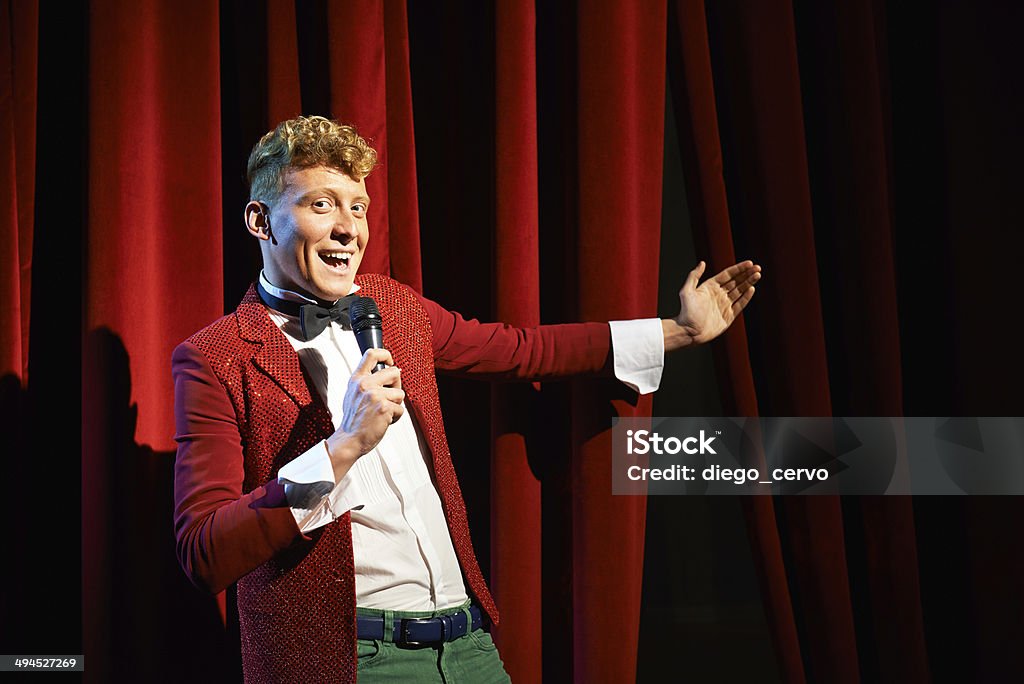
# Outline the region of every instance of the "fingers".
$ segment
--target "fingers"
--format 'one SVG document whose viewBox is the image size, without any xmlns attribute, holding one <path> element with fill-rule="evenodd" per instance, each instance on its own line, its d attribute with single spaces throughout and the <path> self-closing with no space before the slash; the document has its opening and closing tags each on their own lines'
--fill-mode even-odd
<svg viewBox="0 0 1024 684">
<path fill-rule="evenodd" d="M 738 273 L 731 280 L 719 286 L 727 293 L 731 292 L 737 288 L 743 288 L 749 283 L 755 282 L 761 278 L 761 267 L 755 264 L 754 266 Z"/>
<path fill-rule="evenodd" d="M 379 402 L 378 409 L 382 414 L 389 416 L 389 423 L 394 424 L 401 418 L 405 411 L 404 403 L 405 393 L 399 388 L 386 386 L 375 390 L 374 395 Z M 381 375 L 384 371 L 380 371 L 374 375 Z M 390 368 L 386 371 L 394 370 L 399 370 Z"/>
<path fill-rule="evenodd" d="M 389 366 L 384 369 L 375 373 L 368 375 L 359 375 L 353 374 L 352 378 L 356 380 L 362 390 L 368 392 L 380 388 L 392 388 L 401 390 L 401 369 L 394 366 Z"/>
<path fill-rule="evenodd" d="M 739 278 L 740 280 L 744 279 L 744 275 L 749 269 L 760 270 L 760 266 L 755 265 L 752 261 L 748 260 L 736 264 L 725 269 L 713 277 L 713 280 L 722 286 L 726 286 L 729 282 Z"/>
<path fill-rule="evenodd" d="M 401 370 L 395 366 L 391 353 L 385 349 L 368 349 L 364 354 L 352 375 L 352 380 L 357 382 L 362 391 L 368 392 L 378 388 L 392 388 L 401 391 Z M 382 371 L 372 372 L 376 365 L 382 362 L 387 365 Z"/>
<path fill-rule="evenodd" d="M 383 386 L 385 387 L 374 386 L 368 388 L 363 386 L 363 409 L 358 410 L 368 410 L 370 415 L 375 414 L 385 418 L 389 424 L 393 424 L 399 420 L 405 412 L 404 401 L 406 395 L 400 388 Z M 368 378 L 363 378 L 359 383 L 363 385 L 386 371 L 381 371 Z M 398 369 L 387 369 L 387 371 L 394 370 Z"/>
<path fill-rule="evenodd" d="M 760 266 L 749 260 L 738 263 L 725 269 L 712 278 L 709 282 L 714 282 L 727 294 L 731 303 L 731 311 L 734 316 L 739 314 L 751 300 L 755 292 L 755 283 L 759 281 L 762 275 Z"/>
<path fill-rule="evenodd" d="M 405 412 L 405 408 L 403 402 L 406 394 L 400 389 L 389 388 L 385 387 L 380 390 L 382 397 L 386 400 L 381 409 L 390 414 L 390 423 L 393 424 L 399 420 Z"/>
<path fill-rule="evenodd" d="M 379 371 L 370 376 L 374 380 L 376 385 L 383 387 L 389 387 L 401 390 L 401 369 L 395 366 L 389 366 L 381 371 Z"/>
<path fill-rule="evenodd" d="M 363 355 L 359 364 L 352 374 L 353 376 L 370 375 L 377 363 L 383 362 L 388 366 L 394 366 L 394 361 L 389 351 L 385 349 L 368 349 Z"/>
<path fill-rule="evenodd" d="M 386 387 L 381 389 L 382 396 L 389 401 L 396 404 L 400 404 L 404 401 L 405 393 L 400 389 Z"/>
<path fill-rule="evenodd" d="M 340 430 L 357 438 L 359 455 L 368 453 L 378 444 L 389 426 L 401 419 L 405 413 L 404 400 L 406 395 L 401 388 L 401 369 L 395 367 L 392 355 L 385 349 L 371 349 L 366 351 L 349 381 L 344 401 Z M 386 364 L 382 370 L 373 373 L 374 367 L 380 363 Z"/>
<path fill-rule="evenodd" d="M 755 292 L 755 288 L 751 286 L 733 303 L 731 309 L 734 316 L 739 314 L 751 300 Z"/>
<path fill-rule="evenodd" d="M 684 284 L 684 288 L 695 289 L 700 278 L 703 274 L 706 268 L 706 263 L 702 260 L 697 265 L 689 274 Z"/>
<path fill-rule="evenodd" d="M 737 285 L 734 284 L 738 281 L 732 281 L 735 286 L 724 288 L 728 294 L 731 301 L 735 301 L 748 291 L 761 277 L 761 273 L 758 271 L 754 271 L 747 278 Z"/>
</svg>

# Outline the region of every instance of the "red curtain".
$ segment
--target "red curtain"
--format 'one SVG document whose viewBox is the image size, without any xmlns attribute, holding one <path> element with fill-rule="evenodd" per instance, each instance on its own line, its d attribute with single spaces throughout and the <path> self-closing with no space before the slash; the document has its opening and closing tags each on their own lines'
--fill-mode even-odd
<svg viewBox="0 0 1024 684">
<path fill-rule="evenodd" d="M 219 64 L 218 10 L 204 2 L 132 3 L 114 0 L 93 4 L 91 32 L 89 139 L 89 237 L 86 261 L 86 328 L 108 327 L 131 349 L 133 401 L 139 408 L 137 441 L 162 449 L 173 449 L 172 388 L 166 362 L 174 346 L 197 329 L 222 313 L 222 252 L 218 226 L 221 216 Z M 181 50 L 180 27 L 189 27 L 189 50 Z"/>
<path fill-rule="evenodd" d="M 883 0 L 827 3 L 582 0 L 564 7 L 512 0 L 423 8 L 384 0 L 238 3 L 94 0 L 80 29 L 89 47 L 83 76 L 67 61 L 65 78 L 82 80 L 87 154 L 82 187 L 59 200 L 84 213 L 85 230 L 42 233 L 64 158 L 52 143 L 68 116 L 57 104 L 36 111 L 37 91 L 59 92 L 66 85 L 37 65 L 37 51 L 62 16 L 34 3 L 0 2 L 0 229 L 0 339 L 4 426 L 14 451 L 32 453 L 55 432 L 50 403 L 74 390 L 38 369 L 62 363 L 67 348 L 39 303 L 69 277 L 47 250 L 82 250 L 82 632 L 91 681 L 239 677 L 230 596 L 217 602 L 192 591 L 175 565 L 170 524 L 170 476 L 173 458 L 169 356 L 174 345 L 233 306 L 258 269 L 258 252 L 240 226 L 245 156 L 258 135 L 299 112 L 327 114 L 356 124 L 380 151 L 381 166 L 369 179 L 373 232 L 363 269 L 387 273 L 472 315 L 518 324 L 670 315 L 657 307 L 665 124 L 679 133 L 686 194 L 695 245 L 713 270 L 741 258 L 757 258 L 767 275 L 752 308 L 713 349 L 726 415 L 899 415 L 903 413 L 1021 413 L 1010 378 L 1021 371 L 1011 346 L 984 326 L 1006 318 L 1017 270 L 996 255 L 1014 253 L 1012 188 L 1024 147 L 1014 133 L 1020 105 L 1007 26 L 1022 18 L 1010 11 L 945 7 L 920 17 Z M 1000 678 L 1023 671 L 1011 648 L 1020 638 L 1022 552 L 1011 542 L 1020 502 L 762 497 L 742 501 L 765 617 L 782 681 L 927 680 L 933 676 Z M 610 496 L 610 419 L 651 414 L 650 397 L 637 399 L 613 381 L 575 381 L 566 387 L 496 387 L 443 396 L 455 451 L 481 554 L 504 619 L 495 633 L 513 681 L 630 681 L 636 677 L 641 614 L 644 570 L 646 501 Z M 47 573 L 27 564 L 4 574 L 4 606 L 30 611 L 9 587 L 42 587 Z M 27 487 L 9 496 L 7 515 L 38 508 Z M 54 511 L 41 527 L 58 535 L 68 522 Z M 30 531 L 15 525 L 10 536 L 22 548 Z M 675 120 L 665 121 L 665 92 L 674 99 Z M 13 477 L 40 476 L 15 462 Z M 47 455 L 35 468 L 64 463 Z M 490 432 L 490 466 L 481 454 Z"/>
<path fill-rule="evenodd" d="M 678 38 L 676 60 L 678 74 L 674 91 L 687 182 L 687 193 L 697 238 L 703 242 L 713 263 L 732 263 L 736 260 L 726 192 L 704 1 L 684 1 L 675 3 L 676 34 Z M 758 566 L 763 602 L 781 672 L 786 682 L 805 681 L 796 626 L 772 499 L 765 496 L 744 500 L 744 505 L 755 562 Z M 726 415 L 756 416 L 759 412 L 745 333 L 745 321 L 741 319 L 735 323 L 736 331 L 726 335 L 717 349 L 717 365 L 722 382 L 723 409 Z"/>
<path fill-rule="evenodd" d="M 832 275 L 814 273 L 819 260 L 812 221 L 811 186 L 805 155 L 803 108 L 793 15 L 785 3 L 732 3 L 716 12 L 722 38 L 731 120 L 736 143 L 750 159 L 736 176 L 744 211 L 753 227 L 749 237 L 771 272 L 798 279 L 779 289 L 786 301 L 765 298 L 763 316 L 776 321 L 768 354 L 781 397 L 768 396 L 761 406 L 778 415 L 826 415 L 832 412 L 823 317 L 806 317 L 804 313 L 822 309 L 818 282 L 831 282 Z M 895 300 L 885 294 L 894 290 L 885 135 L 882 125 L 883 98 L 873 4 L 845 3 L 820 39 L 838 32 L 843 48 L 828 77 L 844 85 L 826 122 L 833 127 L 825 154 L 841 155 L 848 165 L 832 163 L 846 174 L 822 174 L 823 182 L 833 182 L 838 210 L 821 223 L 838 232 L 840 247 L 825 263 L 847 277 L 856 278 L 867 268 L 870 293 L 843 287 L 842 314 L 862 317 L 843 344 L 873 376 L 885 380 L 885 388 L 858 382 L 859 396 L 844 397 L 844 414 L 870 412 L 898 415 L 902 409 Z M 774 512 L 768 500 L 749 501 L 746 506 L 762 576 L 762 584 L 781 667 L 788 680 L 858 681 L 869 674 L 860 671 L 847 567 L 843 515 L 838 499 L 790 498 L 783 501 L 789 581 L 785 581 Z M 885 679 L 926 680 L 928 671 L 914 564 L 914 523 L 908 501 L 898 499 L 862 500 L 874 621 L 880 653 L 877 673 Z M 683 46 L 703 30 L 695 2 L 679 5 Z M 879 304 L 866 310 L 849 299 L 863 296 Z M 901 546 L 911 554 L 897 562 L 893 552 Z M 798 587 L 794 617 L 789 586 Z M 683 50 L 694 61 L 701 56 Z M 865 326 L 876 334 L 861 335 Z M 801 321 L 785 319 L 797 314 Z"/>
<path fill-rule="evenodd" d="M 4 207 L 0 225 L 0 304 L 3 312 L 0 324 L 0 375 L 13 374 L 24 382 L 28 371 L 28 350 L 35 187 L 36 71 L 37 60 L 38 9 L 34 4 L 4 1 L 0 6 L 0 134 L 4 143 L 0 147 L 0 202 Z"/>
<path fill-rule="evenodd" d="M 538 168 L 536 78 L 536 18 L 533 5 L 507 0 L 495 4 L 495 233 L 493 289 L 496 294 L 495 312 L 498 319 L 523 327 L 540 324 L 539 201 L 537 182 Z M 530 468 L 525 435 L 530 426 L 523 420 L 536 393 L 533 387 L 496 386 L 492 389 L 491 554 L 491 579 L 495 598 L 502 607 L 502 623 L 494 635 L 513 681 L 541 681 L 543 639 L 535 624 L 542 610 L 541 555 L 541 484 Z"/>
<path fill-rule="evenodd" d="M 582 2 L 578 4 L 578 241 L 576 246 L 578 314 L 584 320 L 644 318 L 657 315 L 657 274 L 650 264 L 658 263 L 664 113 L 666 9 L 624 1 Z M 610 414 L 628 417 L 651 415 L 651 396 L 644 396 L 636 404 L 617 399 L 609 412 L 609 392 L 592 382 L 574 381 L 572 423 L 574 441 L 572 458 L 573 674 L 575 681 L 628 681 L 636 672 L 637 641 L 619 639 L 616 633 L 638 634 L 646 503 L 641 497 L 612 498 Z M 599 562 L 610 553 L 616 562 Z"/>
<path fill-rule="evenodd" d="M 761 302 L 764 321 L 770 321 L 763 350 L 773 361 L 766 372 L 775 376 L 759 395 L 760 409 L 778 415 L 831 415 L 831 406 L 823 318 L 806 313 L 821 311 L 802 107 L 793 11 L 787 2 L 735 3 L 716 8 L 724 37 L 723 58 L 730 77 L 724 83 L 730 101 L 736 103 L 732 112 L 736 140 L 749 158 L 738 169 L 738 188 L 750 226 L 751 249 L 763 256 L 765 268 L 780 281 L 780 288 L 770 290 Z M 834 497 L 790 497 L 781 502 L 789 536 L 789 584 L 803 610 L 806 626 L 801 635 L 802 653 L 808 678 L 839 682 L 860 681 L 846 563 L 840 502 Z"/>
<path fill-rule="evenodd" d="M 93 3 L 90 15 L 88 216 L 83 295 L 87 341 L 83 380 L 83 599 L 85 652 L 93 654 L 88 671 L 91 681 L 109 681 L 118 670 L 111 634 L 125 639 L 122 606 L 127 590 L 121 569 L 148 555 L 139 549 L 139 541 L 154 537 L 167 541 L 165 516 L 143 516 L 136 497 L 157 497 L 163 484 L 155 473 L 168 471 L 173 450 L 173 390 L 167 362 L 176 344 L 222 313 L 221 187 L 219 69 L 219 20 L 217 7 L 205 2 L 136 2 L 112 0 Z M 150 644 L 164 632 L 148 621 L 131 639 Z M 135 536 L 118 524 L 125 517 L 153 525 Z M 163 458 L 120 448 L 129 442 L 163 452 Z M 159 607 L 128 591 L 129 599 L 156 611 Z M 120 477 L 140 467 L 139 477 L 126 484 Z M 188 27 L 187 49 L 182 49 L 181 27 Z M 140 673 L 152 672 L 152 665 L 139 663 Z M 141 566 L 153 571 L 154 561 Z"/>
</svg>

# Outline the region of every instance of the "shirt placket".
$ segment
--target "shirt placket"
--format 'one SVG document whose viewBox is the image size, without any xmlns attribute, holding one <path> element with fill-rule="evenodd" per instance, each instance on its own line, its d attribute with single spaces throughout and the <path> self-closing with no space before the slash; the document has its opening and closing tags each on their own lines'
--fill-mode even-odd
<svg viewBox="0 0 1024 684">
<path fill-rule="evenodd" d="M 375 449 L 379 454 L 381 464 L 393 484 L 392 491 L 400 503 L 404 518 L 416 540 L 425 565 L 431 588 L 431 600 L 437 605 L 442 564 L 436 549 L 427 531 L 427 527 L 415 498 L 416 491 L 410 481 L 407 461 L 409 449 L 393 449 L 394 436 L 386 436 Z M 331 338 L 351 373 L 354 367 L 345 353 L 345 344 L 340 335 L 346 333 L 336 324 L 332 324 L 330 328 Z M 407 413 L 392 429 L 411 430 Z M 413 458 L 419 453 L 414 451 Z"/>
<path fill-rule="evenodd" d="M 430 581 L 432 600 L 437 606 L 441 565 L 439 556 L 429 534 L 419 506 L 416 501 L 416 490 L 411 483 L 404 450 L 394 450 L 385 447 L 381 452 L 381 462 L 395 486 L 395 494 L 399 499 L 405 521 L 414 534 L 426 567 Z M 409 420 L 406 416 L 403 420 Z"/>
</svg>

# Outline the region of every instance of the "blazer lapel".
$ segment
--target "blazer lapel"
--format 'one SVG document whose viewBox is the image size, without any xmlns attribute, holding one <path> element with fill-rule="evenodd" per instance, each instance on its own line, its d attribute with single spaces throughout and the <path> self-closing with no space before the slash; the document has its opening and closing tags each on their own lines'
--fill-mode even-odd
<svg viewBox="0 0 1024 684">
<path fill-rule="evenodd" d="M 307 407 L 313 400 L 303 373 L 298 355 L 283 334 L 271 320 L 257 294 L 254 287 L 250 286 L 249 290 L 236 310 L 236 318 L 238 322 L 241 338 L 260 345 L 253 357 L 254 364 L 272 379 L 301 407 Z"/>
</svg>

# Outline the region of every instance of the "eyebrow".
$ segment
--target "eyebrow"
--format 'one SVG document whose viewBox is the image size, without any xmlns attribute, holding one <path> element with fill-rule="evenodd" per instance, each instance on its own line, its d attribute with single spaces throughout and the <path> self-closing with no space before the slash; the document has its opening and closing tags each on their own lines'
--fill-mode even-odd
<svg viewBox="0 0 1024 684">
<path fill-rule="evenodd" d="M 309 191 L 300 196 L 296 202 L 303 203 L 317 196 L 326 194 L 338 199 L 340 198 L 339 194 L 333 189 L 329 187 L 320 187 Z M 353 203 L 362 203 L 368 206 L 371 202 L 370 198 L 364 195 L 353 197 Z"/>
</svg>

